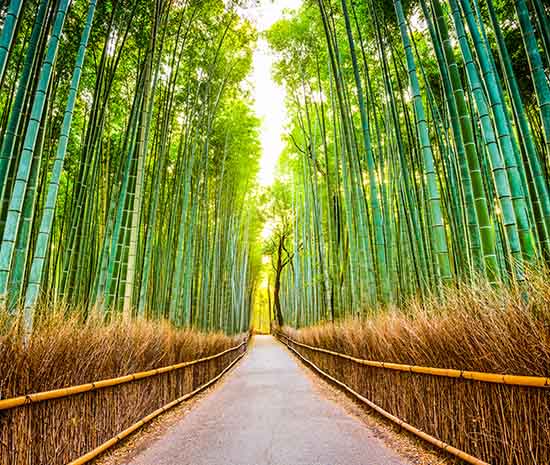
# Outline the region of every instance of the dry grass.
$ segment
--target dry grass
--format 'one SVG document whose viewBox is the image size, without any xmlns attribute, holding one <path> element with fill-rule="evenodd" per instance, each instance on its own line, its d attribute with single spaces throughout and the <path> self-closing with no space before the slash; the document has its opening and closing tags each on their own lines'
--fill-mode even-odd
<svg viewBox="0 0 550 465">
<path fill-rule="evenodd" d="M 366 359 L 426 366 L 511 374 L 550 377 L 550 277 L 547 272 L 530 275 L 528 284 L 523 289 L 492 289 L 486 286 L 468 287 L 447 292 L 443 297 L 411 302 L 398 311 L 394 309 L 365 321 L 346 321 L 332 325 L 327 324 L 298 331 L 285 327 L 285 332 L 295 339 L 309 345 L 325 348 Z M 362 366 L 336 357 L 297 347 L 301 353 L 320 367 L 393 414 L 432 435 L 492 464 L 550 464 L 550 390 L 515 387 L 392 371 Z"/>
<path fill-rule="evenodd" d="M 3 399 L 19 395 L 91 382 L 205 357 L 235 346 L 243 337 L 228 337 L 222 334 L 202 334 L 189 330 L 178 330 L 165 323 L 141 321 L 102 323 L 92 320 L 84 324 L 75 318 L 65 318 L 60 311 L 41 321 L 25 346 L 15 327 L 8 328 L 0 338 L 0 392 Z M 29 465 L 66 463 L 101 444 L 154 410 L 200 386 L 223 370 L 241 351 L 229 353 L 217 359 L 154 377 L 70 397 L 17 408 L 0 413 L 0 465 L 16 464 Z"/>
</svg>

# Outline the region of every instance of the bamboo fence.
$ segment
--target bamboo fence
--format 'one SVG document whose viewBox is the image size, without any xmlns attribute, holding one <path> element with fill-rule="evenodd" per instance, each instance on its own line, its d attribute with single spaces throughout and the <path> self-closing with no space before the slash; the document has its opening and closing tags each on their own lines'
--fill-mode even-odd
<svg viewBox="0 0 550 465">
<path fill-rule="evenodd" d="M 298 342 L 279 332 L 282 341 L 305 362 L 319 372 L 385 417 L 415 435 L 467 462 L 478 465 L 485 464 L 550 464 L 550 379 L 542 377 L 518 376 L 433 368 L 367 360 Z"/>
<path fill-rule="evenodd" d="M 245 354 L 248 340 L 238 345 L 214 355 L 195 360 L 157 369 L 71 387 L 0 400 L 0 465 L 46 465 L 87 462 L 166 410 L 184 401 L 214 382 Z"/>
</svg>

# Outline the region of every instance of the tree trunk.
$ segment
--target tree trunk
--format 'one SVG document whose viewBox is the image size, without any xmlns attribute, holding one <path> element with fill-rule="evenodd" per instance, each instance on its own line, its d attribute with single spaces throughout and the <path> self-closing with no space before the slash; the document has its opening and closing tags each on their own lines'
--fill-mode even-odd
<svg viewBox="0 0 550 465">
<path fill-rule="evenodd" d="M 282 270 L 283 270 L 282 255 L 284 239 L 284 235 L 279 238 L 276 271 L 274 286 L 274 304 L 275 316 L 278 324 L 281 328 L 284 324 L 284 321 L 281 309 L 279 291 L 280 293 L 280 281 Z"/>
</svg>

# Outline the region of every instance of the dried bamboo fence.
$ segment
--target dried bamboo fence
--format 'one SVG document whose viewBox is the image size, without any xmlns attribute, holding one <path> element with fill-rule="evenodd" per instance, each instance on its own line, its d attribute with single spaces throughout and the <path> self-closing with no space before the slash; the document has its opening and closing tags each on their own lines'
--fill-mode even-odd
<svg viewBox="0 0 550 465">
<path fill-rule="evenodd" d="M 495 374 L 423 367 L 359 359 L 348 355 L 304 344 L 279 333 L 280 339 L 304 361 L 384 416 L 410 432 L 469 463 L 480 465 L 488 463 L 502 465 L 550 464 L 550 378 Z"/>
<path fill-rule="evenodd" d="M 72 463 L 85 463 L 167 409 L 183 401 L 210 385 L 243 356 L 246 351 L 248 340 L 244 341 L 236 346 L 211 356 L 162 368 L 82 385 L 0 400 L 0 465 L 50 465 Z"/>
</svg>

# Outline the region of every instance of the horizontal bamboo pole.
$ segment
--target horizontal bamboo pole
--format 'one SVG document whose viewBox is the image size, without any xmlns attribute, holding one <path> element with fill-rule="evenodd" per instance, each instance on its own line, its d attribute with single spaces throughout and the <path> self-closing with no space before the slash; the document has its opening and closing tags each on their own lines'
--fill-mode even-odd
<svg viewBox="0 0 550 465">
<path fill-rule="evenodd" d="M 249 339 L 245 339 L 242 343 L 217 354 L 188 362 L 184 362 L 173 365 L 151 370 L 118 377 L 70 387 L 30 394 L 2 400 L 0 400 L 0 411 L 6 410 L 28 404 L 67 397 L 78 394 L 118 385 L 170 372 L 218 358 L 227 353 L 237 350 L 247 343 Z"/>
<path fill-rule="evenodd" d="M 358 364 L 373 367 L 406 372 L 436 376 L 465 379 L 498 384 L 532 387 L 550 388 L 550 378 L 542 377 L 511 375 L 449 369 L 434 368 L 394 363 L 367 360 L 358 358 L 341 353 L 301 343 L 296 341 L 282 333 L 278 333 L 282 336 L 294 344 L 320 353 L 324 353 L 352 361 Z"/>
<path fill-rule="evenodd" d="M 489 465 L 489 464 L 432 436 L 423 431 L 416 428 L 393 415 L 357 392 L 344 383 L 333 377 L 321 369 L 301 354 L 294 348 L 287 344 L 284 344 L 306 363 L 323 376 L 342 388 L 386 418 L 413 434 L 428 442 L 434 446 L 463 460 L 473 465 Z M 289 341 L 293 342 L 291 338 L 286 337 Z"/>
<path fill-rule="evenodd" d="M 218 380 L 233 366 L 246 354 L 242 353 L 235 358 L 222 372 L 212 379 L 191 392 L 169 403 L 146 416 L 117 435 L 86 454 L 68 464 L 69 465 L 82 465 L 89 462 L 105 451 L 121 441 L 140 428 L 161 414 L 181 403 L 187 400 L 214 383 Z M 242 347 L 241 343 L 238 347 Z"/>
</svg>

